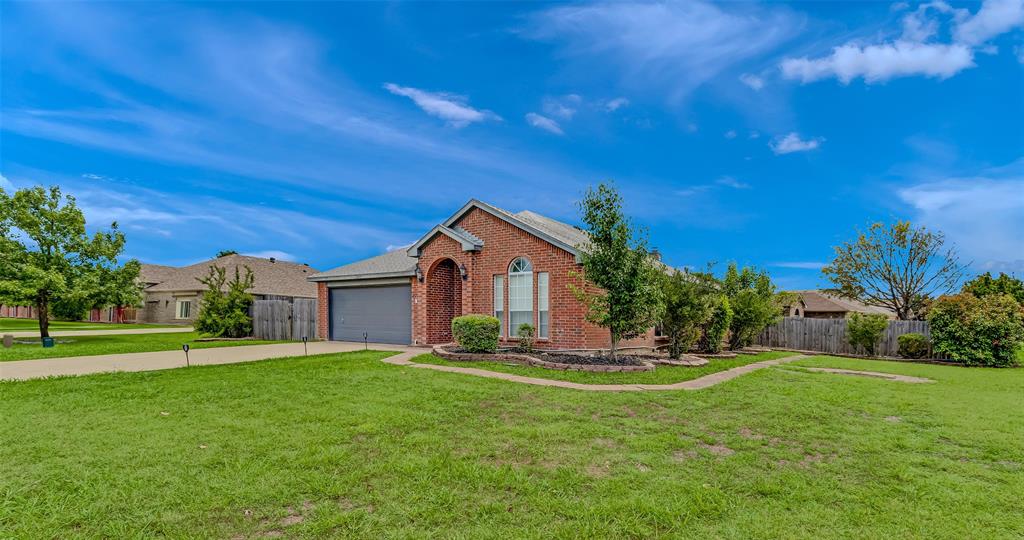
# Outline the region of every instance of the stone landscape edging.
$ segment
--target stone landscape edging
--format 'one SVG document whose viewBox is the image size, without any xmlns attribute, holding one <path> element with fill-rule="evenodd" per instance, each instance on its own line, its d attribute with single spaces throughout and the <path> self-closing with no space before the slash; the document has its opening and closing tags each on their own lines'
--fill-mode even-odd
<svg viewBox="0 0 1024 540">
<path fill-rule="evenodd" d="M 655 365 L 649 362 L 644 362 L 638 366 L 571 364 L 559 363 L 546 361 L 526 354 L 514 353 L 457 353 L 446 350 L 441 346 L 435 346 L 432 353 L 446 360 L 463 362 L 484 361 L 512 362 L 537 367 L 562 371 L 602 372 L 612 373 L 621 372 L 645 372 L 655 370 Z"/>
</svg>

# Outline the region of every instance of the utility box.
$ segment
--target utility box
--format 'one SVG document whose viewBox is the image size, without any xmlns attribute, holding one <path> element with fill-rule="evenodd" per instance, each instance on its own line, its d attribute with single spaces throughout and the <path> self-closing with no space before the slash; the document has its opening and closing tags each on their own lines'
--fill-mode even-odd
<svg viewBox="0 0 1024 540">
<path fill-rule="evenodd" d="M 50 337 L 45 337 L 43 338 L 42 339 L 42 346 L 45 348 L 50 348 L 54 347 L 55 343 L 54 338 Z"/>
<path fill-rule="evenodd" d="M 13 335 L 9 334 L 5 334 L 2 339 L 3 347 L 6 348 L 11 348 L 13 345 Z"/>
</svg>

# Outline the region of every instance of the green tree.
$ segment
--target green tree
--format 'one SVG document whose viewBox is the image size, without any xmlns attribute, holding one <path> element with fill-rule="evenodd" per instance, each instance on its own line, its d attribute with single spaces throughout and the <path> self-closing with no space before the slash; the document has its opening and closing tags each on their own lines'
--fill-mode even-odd
<svg viewBox="0 0 1024 540">
<path fill-rule="evenodd" d="M 702 352 L 716 354 L 722 351 L 722 343 L 730 328 L 733 315 L 727 295 L 719 294 L 712 298 L 712 312 L 710 318 L 701 328 L 701 334 L 698 344 L 698 349 Z"/>
<path fill-rule="evenodd" d="M 5 303 L 36 306 L 41 337 L 47 337 L 51 305 L 55 302 L 74 303 L 102 293 L 96 289 L 107 285 L 103 278 L 115 273 L 123 277 L 138 276 L 138 265 L 135 261 L 119 267 L 118 259 L 124 248 L 125 238 L 114 222 L 109 231 L 97 232 L 91 237 L 87 235 L 85 218 L 72 196 L 63 196 L 58 186 L 47 189 L 40 187 L 20 189 L 11 196 L 0 188 L 0 297 Z"/>
<path fill-rule="evenodd" d="M 934 350 L 945 353 L 955 361 L 970 365 L 996 366 L 1000 367 L 1018 365 L 1017 353 L 1024 344 L 1024 311 L 1016 300 L 1008 294 L 990 294 L 979 298 L 969 292 L 955 295 L 939 297 L 931 308 L 928 318 Z"/>
<path fill-rule="evenodd" d="M 235 267 L 234 276 L 229 280 L 227 276 L 227 268 L 210 265 L 207 276 L 195 279 L 208 287 L 204 292 L 194 326 L 197 331 L 210 336 L 236 338 L 246 337 L 252 334 L 252 319 L 248 312 L 255 298 L 250 292 L 254 285 L 254 276 L 250 268 L 246 265 L 244 275 Z"/>
<path fill-rule="evenodd" d="M 612 185 L 601 183 L 594 189 L 589 189 L 580 204 L 583 222 L 587 225 L 588 242 L 578 247 L 581 254 L 584 284 L 570 286 L 571 291 L 586 308 L 586 319 L 592 323 L 608 329 L 610 337 L 610 356 L 615 358 L 619 341 L 641 335 L 655 325 L 660 310 L 661 294 L 659 284 L 661 271 L 647 249 L 645 237 L 637 233 L 623 213 L 621 197 Z"/>
<path fill-rule="evenodd" d="M 665 274 L 662 279 L 663 310 L 661 318 L 661 330 L 669 340 L 669 355 L 673 358 L 678 358 L 692 347 L 701 336 L 703 327 L 710 321 L 714 312 L 718 295 L 714 278 L 706 274 L 673 271 Z"/>
<path fill-rule="evenodd" d="M 227 256 L 239 254 L 236 250 L 231 250 L 227 249 L 225 250 L 221 250 L 216 253 L 215 258 L 219 258 Z"/>
<path fill-rule="evenodd" d="M 756 270 L 750 267 L 745 267 L 740 270 L 734 262 L 729 265 L 722 281 L 722 292 L 728 297 L 732 315 L 729 331 L 729 347 L 734 350 L 748 346 L 767 326 L 776 322 L 781 318 L 783 306 L 790 300 L 787 295 L 778 293 L 766 272 Z"/>
<path fill-rule="evenodd" d="M 868 305 L 890 309 L 903 321 L 919 317 L 929 298 L 951 292 L 964 274 L 954 247 L 946 247 L 944 234 L 929 231 L 924 227 L 915 227 L 908 221 L 900 221 L 890 226 L 880 223 L 874 223 L 854 241 L 835 247 L 835 259 L 821 271 L 834 285 L 829 291 L 842 297 L 857 300 Z"/>
<path fill-rule="evenodd" d="M 888 319 L 884 315 L 878 314 L 865 314 L 858 312 L 853 312 L 847 320 L 847 338 L 850 344 L 855 348 L 859 347 L 865 351 L 868 355 L 874 355 L 876 346 L 881 339 L 889 323 Z"/>
<path fill-rule="evenodd" d="M 970 293 L 979 298 L 994 294 L 1008 294 L 1014 298 L 1020 304 L 1024 305 L 1024 281 L 1001 272 L 997 278 L 993 278 L 990 272 L 986 272 L 965 283 L 962 288 L 962 292 Z"/>
</svg>

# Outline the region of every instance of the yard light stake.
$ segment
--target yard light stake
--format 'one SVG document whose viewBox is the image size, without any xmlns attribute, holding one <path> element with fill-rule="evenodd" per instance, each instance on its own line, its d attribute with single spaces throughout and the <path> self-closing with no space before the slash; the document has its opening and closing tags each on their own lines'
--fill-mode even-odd
<svg viewBox="0 0 1024 540">
<path fill-rule="evenodd" d="M 186 343 L 187 344 L 183 344 L 182 348 L 185 354 L 186 358 L 186 366 L 190 368 L 189 355 L 190 346 Z"/>
<path fill-rule="evenodd" d="M 367 332 L 363 332 L 364 344 L 364 350 L 367 350 L 368 346 L 367 345 L 368 334 Z"/>
<path fill-rule="evenodd" d="M 308 338 L 307 336 L 303 336 L 302 339 L 304 347 L 304 355 L 308 356 L 307 343 Z"/>
</svg>

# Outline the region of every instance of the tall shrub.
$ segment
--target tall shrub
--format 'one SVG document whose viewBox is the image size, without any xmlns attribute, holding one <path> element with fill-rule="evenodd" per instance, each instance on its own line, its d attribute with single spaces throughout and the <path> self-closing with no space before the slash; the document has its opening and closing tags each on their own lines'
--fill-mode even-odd
<svg viewBox="0 0 1024 540">
<path fill-rule="evenodd" d="M 233 278 L 228 280 L 226 267 L 210 266 L 208 275 L 197 280 L 207 286 L 202 298 L 199 312 L 194 324 L 195 329 L 201 333 L 216 337 L 240 338 L 250 336 L 253 328 L 249 310 L 254 300 L 250 292 L 254 285 L 254 276 L 250 268 L 246 265 L 244 276 L 236 266 Z"/>
<path fill-rule="evenodd" d="M 453 337 L 457 344 L 467 352 L 478 353 L 493 353 L 497 350 L 500 328 L 500 323 L 498 319 L 492 316 L 482 315 L 464 315 L 453 319 L 451 324 Z"/>
<path fill-rule="evenodd" d="M 855 348 L 860 348 L 870 355 L 874 355 L 877 346 L 889 324 L 888 319 L 882 314 L 865 314 L 854 311 L 847 320 L 847 337 L 850 344 Z"/>
<path fill-rule="evenodd" d="M 692 347 L 701 336 L 702 327 L 710 320 L 715 306 L 715 296 L 712 278 L 703 274 L 676 272 L 664 274 L 662 288 L 664 304 L 661 320 L 662 331 L 669 340 L 669 355 L 673 358 L 678 358 Z"/>
<path fill-rule="evenodd" d="M 769 325 L 778 321 L 782 315 L 783 297 L 777 293 L 767 273 L 748 267 L 739 270 L 735 264 L 730 264 L 722 281 L 722 290 L 729 298 L 729 305 L 732 311 L 732 317 L 730 326 L 729 344 L 731 349 L 738 349 L 748 345 Z"/>
<path fill-rule="evenodd" d="M 724 295 L 720 294 L 712 298 L 712 309 L 710 319 L 702 326 L 701 335 L 698 345 L 698 349 L 702 352 L 715 354 L 721 352 L 723 341 L 729 329 L 733 315 L 728 298 Z"/>
<path fill-rule="evenodd" d="M 979 298 L 969 293 L 962 293 L 957 295 L 941 297 L 934 304 L 929 313 L 929 319 L 934 350 L 948 354 L 952 360 L 970 365 L 995 366 L 999 367 L 1018 365 L 1017 352 L 1024 344 L 1024 318 L 1021 306 L 1009 294 L 992 294 Z"/>
</svg>

